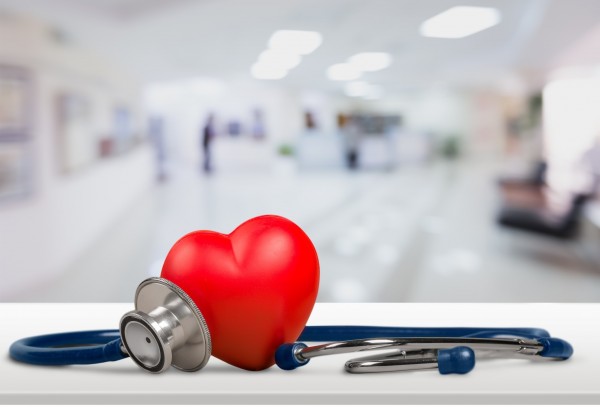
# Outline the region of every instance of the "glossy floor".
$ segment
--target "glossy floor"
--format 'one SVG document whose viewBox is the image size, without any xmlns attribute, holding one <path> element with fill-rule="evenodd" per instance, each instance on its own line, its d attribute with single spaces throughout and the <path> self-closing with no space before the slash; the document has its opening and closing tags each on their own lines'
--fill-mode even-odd
<svg viewBox="0 0 600 407">
<path fill-rule="evenodd" d="M 259 214 L 274 213 L 288 217 L 302 226 L 313 240 L 319 253 L 322 273 L 319 301 L 336 302 L 562 302 L 600 302 L 600 270 L 594 241 L 565 242 L 500 228 L 494 222 L 498 199 L 495 183 L 498 167 L 487 163 L 446 163 L 407 167 L 388 172 L 299 172 L 284 162 L 273 173 L 217 173 L 207 176 L 190 169 L 173 170 L 167 182 L 155 186 L 131 208 L 61 277 L 20 295 L 14 301 L 95 302 L 131 301 L 137 284 L 147 276 L 159 274 L 162 261 L 171 245 L 183 234 L 196 229 L 210 229 L 227 232 L 246 219 Z"/>
</svg>

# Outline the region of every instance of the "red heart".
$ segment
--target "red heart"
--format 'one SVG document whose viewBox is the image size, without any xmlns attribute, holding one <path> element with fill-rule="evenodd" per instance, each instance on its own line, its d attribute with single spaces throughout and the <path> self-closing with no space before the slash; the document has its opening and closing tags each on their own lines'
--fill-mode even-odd
<svg viewBox="0 0 600 407">
<path fill-rule="evenodd" d="M 319 282 L 319 265 L 316 250 L 307 235 L 294 223 L 282 217 L 271 215 L 265 215 L 248 220 L 228 235 L 210 231 L 198 231 L 190 233 L 177 241 L 167 256 L 161 273 L 162 277 L 175 283 L 189 295 L 201 311 L 208 325 L 212 342 L 212 354 L 225 362 L 247 370 L 263 370 L 273 365 L 275 350 L 283 343 L 293 342 L 298 338 L 306 323 L 316 300 Z"/>
</svg>

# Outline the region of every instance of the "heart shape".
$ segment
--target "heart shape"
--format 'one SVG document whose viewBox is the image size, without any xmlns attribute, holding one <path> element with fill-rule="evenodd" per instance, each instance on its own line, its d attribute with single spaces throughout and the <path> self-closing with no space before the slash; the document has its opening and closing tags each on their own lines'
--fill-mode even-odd
<svg viewBox="0 0 600 407">
<path fill-rule="evenodd" d="M 275 351 L 279 345 L 297 340 L 309 317 L 316 300 L 319 282 L 319 263 L 315 247 L 302 229 L 288 219 L 273 215 L 264 215 L 249 220 L 239 226 L 229 235 L 211 231 L 196 231 L 186 235 L 177 241 L 166 257 L 160 276 L 176 284 L 188 294 L 198 307 L 206 320 L 212 342 L 212 355 L 232 365 L 249 370 L 263 370 L 273 365 Z"/>
</svg>

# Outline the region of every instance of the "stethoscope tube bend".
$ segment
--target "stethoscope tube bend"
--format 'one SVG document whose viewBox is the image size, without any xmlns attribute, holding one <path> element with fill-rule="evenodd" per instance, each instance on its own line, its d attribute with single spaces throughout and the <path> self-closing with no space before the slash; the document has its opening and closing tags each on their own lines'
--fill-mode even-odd
<svg viewBox="0 0 600 407">
<path fill-rule="evenodd" d="M 97 330 L 93 331 L 84 331 L 50 334 L 24 338 L 13 343 L 9 349 L 10 358 L 23 363 L 41 365 L 54 365 L 95 364 L 119 360 L 129 356 L 124 352 L 120 335 L 118 330 Z"/>
</svg>

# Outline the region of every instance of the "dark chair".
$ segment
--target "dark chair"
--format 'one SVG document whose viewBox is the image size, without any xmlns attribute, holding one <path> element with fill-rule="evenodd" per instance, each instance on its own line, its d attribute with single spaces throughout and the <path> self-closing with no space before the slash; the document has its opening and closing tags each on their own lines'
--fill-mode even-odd
<svg viewBox="0 0 600 407">
<path fill-rule="evenodd" d="M 501 187 L 520 187 L 518 186 L 540 187 L 544 185 L 548 167 L 547 163 L 544 161 L 537 161 L 534 165 L 529 175 L 525 177 L 502 177 L 497 181 Z"/>
<path fill-rule="evenodd" d="M 523 230 L 558 238 L 567 239 L 577 237 L 582 209 L 589 196 L 582 194 L 578 194 L 573 197 L 569 208 L 565 213 L 558 215 L 552 214 L 541 208 L 527 208 L 506 206 L 502 208 L 498 217 L 498 223 L 504 226 Z"/>
</svg>

